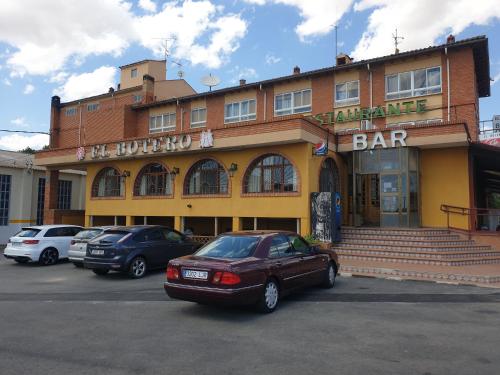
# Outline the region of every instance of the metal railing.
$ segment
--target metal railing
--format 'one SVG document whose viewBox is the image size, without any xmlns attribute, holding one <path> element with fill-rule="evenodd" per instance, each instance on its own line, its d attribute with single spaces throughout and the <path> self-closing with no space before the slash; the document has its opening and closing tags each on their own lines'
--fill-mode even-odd
<svg viewBox="0 0 500 375">
<path fill-rule="evenodd" d="M 500 234 L 500 209 L 472 208 L 461 207 L 442 204 L 440 210 L 447 214 L 447 229 L 464 230 L 463 228 L 453 227 L 450 223 L 450 215 L 462 217 L 467 217 L 468 227 L 467 232 L 483 231 L 487 231 Z"/>
<path fill-rule="evenodd" d="M 192 235 L 188 237 L 196 242 L 203 244 L 205 244 L 209 242 L 216 237 L 214 236 L 206 236 Z"/>
</svg>

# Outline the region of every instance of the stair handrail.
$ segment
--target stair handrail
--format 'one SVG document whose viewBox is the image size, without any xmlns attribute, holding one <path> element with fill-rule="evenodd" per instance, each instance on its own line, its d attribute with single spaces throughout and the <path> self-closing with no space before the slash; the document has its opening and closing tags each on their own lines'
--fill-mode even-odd
<svg viewBox="0 0 500 375">
<path fill-rule="evenodd" d="M 465 216 L 469 217 L 472 216 L 476 217 L 476 222 L 473 224 L 475 229 L 477 222 L 477 216 L 500 216 L 500 209 L 488 208 L 484 208 L 464 207 L 456 206 L 445 204 L 441 204 L 440 209 L 442 212 L 446 213 L 447 217 L 447 225 L 448 229 L 464 230 L 463 229 L 450 226 L 450 214 L 455 215 Z M 469 229 L 465 230 L 469 233 L 475 231 L 471 227 L 470 219 L 469 221 Z M 495 227 L 496 231 L 500 231 L 500 224 L 496 228 Z"/>
</svg>

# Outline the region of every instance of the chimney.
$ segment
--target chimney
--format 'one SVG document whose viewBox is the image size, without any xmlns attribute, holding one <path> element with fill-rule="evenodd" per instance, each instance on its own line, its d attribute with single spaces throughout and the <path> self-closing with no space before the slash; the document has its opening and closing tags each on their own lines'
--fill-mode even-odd
<svg viewBox="0 0 500 375">
<path fill-rule="evenodd" d="M 346 54 L 342 53 L 336 56 L 336 64 L 337 66 L 344 65 L 352 63 L 353 59 L 349 56 Z"/>
<path fill-rule="evenodd" d="M 246 79 L 240 79 L 239 81 L 239 85 L 242 86 L 246 84 Z"/>
<path fill-rule="evenodd" d="M 455 43 L 455 36 L 451 34 L 447 37 L 446 43 L 448 44 L 453 43 Z"/>
<path fill-rule="evenodd" d="M 118 82 L 117 89 L 118 90 L 120 90 L 121 86 L 120 82 L 119 84 Z"/>
<path fill-rule="evenodd" d="M 155 81 L 154 77 L 151 76 L 147 74 L 146 73 L 143 77 L 142 93 L 141 94 L 145 103 L 149 103 L 153 101 L 154 101 L 154 87 Z"/>
<path fill-rule="evenodd" d="M 297 75 L 300 74 L 300 67 L 296 66 L 293 68 L 293 75 Z"/>
<path fill-rule="evenodd" d="M 108 91 L 108 93 L 113 93 L 115 91 L 113 87 L 110 87 Z"/>
</svg>

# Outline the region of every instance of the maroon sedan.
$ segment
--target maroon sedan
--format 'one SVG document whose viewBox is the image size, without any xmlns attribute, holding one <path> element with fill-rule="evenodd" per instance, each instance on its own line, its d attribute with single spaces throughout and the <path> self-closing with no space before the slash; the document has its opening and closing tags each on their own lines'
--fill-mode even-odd
<svg viewBox="0 0 500 375">
<path fill-rule="evenodd" d="M 222 234 L 193 254 L 172 260 L 167 265 L 167 280 L 164 285 L 167 294 L 172 298 L 202 303 L 221 303 L 235 305 L 254 304 L 263 312 L 273 312 L 277 306 L 279 299 L 293 291 L 311 285 L 322 285 L 328 288 L 333 288 L 339 267 L 336 253 L 320 253 L 317 247 L 311 246 L 296 233 L 280 231 L 249 231 Z"/>
</svg>

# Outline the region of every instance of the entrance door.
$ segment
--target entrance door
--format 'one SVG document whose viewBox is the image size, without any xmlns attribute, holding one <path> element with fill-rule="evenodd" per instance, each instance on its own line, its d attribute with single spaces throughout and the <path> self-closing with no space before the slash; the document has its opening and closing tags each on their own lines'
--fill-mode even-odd
<svg viewBox="0 0 500 375">
<path fill-rule="evenodd" d="M 356 225 L 361 226 L 380 226 L 380 205 L 379 174 L 358 174 L 356 177 Z"/>
<path fill-rule="evenodd" d="M 384 173 L 380 175 L 380 215 L 381 225 L 385 227 L 396 227 L 400 226 L 401 202 L 400 203 L 401 189 L 401 181 L 399 173 Z"/>
</svg>

